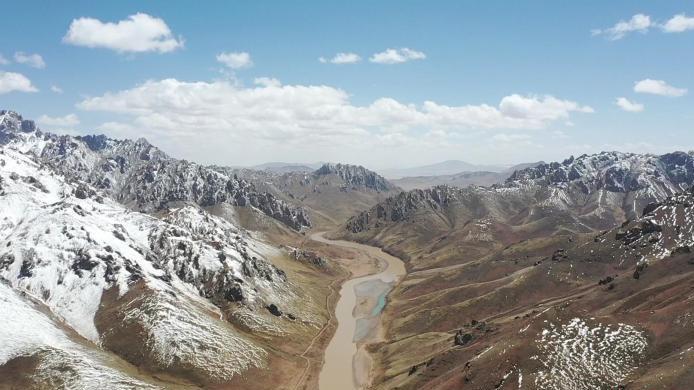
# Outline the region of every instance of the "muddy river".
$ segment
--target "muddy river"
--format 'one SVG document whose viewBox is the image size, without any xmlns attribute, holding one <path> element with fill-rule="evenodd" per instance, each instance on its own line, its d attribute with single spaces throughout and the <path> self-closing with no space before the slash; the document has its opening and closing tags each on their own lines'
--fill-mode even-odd
<svg viewBox="0 0 694 390">
<path fill-rule="evenodd" d="M 325 361 L 319 376 L 319 389 L 324 390 L 352 390 L 364 388 L 368 384 L 371 365 L 370 358 L 364 349 L 364 345 L 377 340 L 381 337 L 381 313 L 387 302 L 387 294 L 405 273 L 405 267 L 401 260 L 384 252 L 379 248 L 352 242 L 331 240 L 323 237 L 323 233 L 312 234 L 311 239 L 327 244 L 349 248 L 355 251 L 361 256 L 378 260 L 381 265 L 381 272 L 348 280 L 341 287 L 340 296 L 335 309 L 335 317 L 337 321 L 337 329 L 325 352 Z"/>
</svg>

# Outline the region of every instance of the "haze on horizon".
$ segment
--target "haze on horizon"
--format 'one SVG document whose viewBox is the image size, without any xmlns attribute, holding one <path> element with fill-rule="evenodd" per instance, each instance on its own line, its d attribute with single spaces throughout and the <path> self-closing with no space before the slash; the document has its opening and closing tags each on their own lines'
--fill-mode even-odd
<svg viewBox="0 0 694 390">
<path fill-rule="evenodd" d="M 281 3 L 208 3 L 194 10 L 171 7 L 161 1 L 143 3 L 128 1 L 105 5 L 82 2 L 43 4 L 28 2 L 6 4 L 1 34 L 14 37 L 0 49 L 0 108 L 16 110 L 51 132 L 77 134 L 103 133 L 115 138 L 145 138 L 174 156 L 206 163 L 249 166 L 274 161 L 297 163 L 324 161 L 355 163 L 376 169 L 413 167 L 448 160 L 461 160 L 478 164 L 506 165 L 543 160 L 561 160 L 569 156 L 608 150 L 657 153 L 694 149 L 691 89 L 693 85 L 691 41 L 694 37 L 694 3 L 629 1 L 564 4 L 548 1 L 519 4 L 497 1 L 461 4 L 446 1 L 331 4 L 308 2 L 302 7 Z M 32 33 L 18 34 L 30 19 Z"/>
</svg>

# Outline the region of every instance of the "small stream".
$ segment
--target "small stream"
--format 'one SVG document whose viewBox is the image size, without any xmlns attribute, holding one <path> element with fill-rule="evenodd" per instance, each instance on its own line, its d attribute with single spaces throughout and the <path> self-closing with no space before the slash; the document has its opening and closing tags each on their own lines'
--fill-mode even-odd
<svg viewBox="0 0 694 390">
<path fill-rule="evenodd" d="M 387 266 L 381 272 L 348 280 L 342 285 L 339 298 L 335 310 L 335 317 L 337 321 L 337 329 L 325 352 L 325 361 L 319 376 L 319 389 L 324 390 L 352 390 L 359 389 L 368 384 L 370 367 L 370 361 L 363 350 L 359 347 L 359 342 L 367 341 L 378 332 L 380 324 L 380 316 L 387 302 L 387 295 L 401 277 L 405 275 L 404 263 L 399 259 L 384 252 L 379 248 L 347 241 L 339 241 L 326 239 L 321 232 L 312 235 L 310 239 L 330 245 L 345 247 L 356 251 L 363 256 L 379 260 Z M 356 306 L 360 299 L 372 303 L 367 313 L 358 313 L 355 318 Z"/>
</svg>

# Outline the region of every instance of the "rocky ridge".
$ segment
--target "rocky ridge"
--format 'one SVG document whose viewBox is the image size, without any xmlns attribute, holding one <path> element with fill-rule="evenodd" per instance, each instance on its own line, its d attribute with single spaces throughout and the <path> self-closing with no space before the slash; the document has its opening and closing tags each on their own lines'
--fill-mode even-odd
<svg viewBox="0 0 694 390">
<path fill-rule="evenodd" d="M 603 189 L 610 192 L 629 192 L 647 189 L 659 193 L 667 193 L 675 189 L 679 191 L 687 189 L 694 181 L 694 157 L 691 153 L 677 152 L 670 153 L 659 156 L 653 155 L 616 152 L 604 152 L 593 155 L 583 155 L 576 158 L 572 156 L 560 163 L 556 162 L 542 164 L 514 172 L 506 181 L 506 186 L 521 186 L 529 183 L 553 185 L 557 186 L 570 185 L 579 187 L 587 193 Z"/>
<path fill-rule="evenodd" d="M 639 217 L 641 211 L 647 204 L 663 200 L 667 197 L 687 189 L 694 183 L 694 156 L 688 153 L 676 152 L 659 156 L 612 152 L 605 152 L 593 155 L 587 155 L 516 171 L 503 184 L 486 187 L 459 188 L 444 186 L 438 186 L 423 190 L 413 190 L 387 199 L 374 207 L 355 216 L 346 223 L 346 230 L 352 233 L 366 232 L 370 229 L 404 221 L 423 210 L 438 211 L 446 210 L 451 204 L 456 209 L 465 208 L 473 218 L 491 217 L 500 222 L 507 222 L 510 218 L 513 224 L 534 222 L 551 214 L 562 217 L 564 227 L 574 231 L 589 231 L 607 228 L 628 218 L 633 219 Z"/>
<path fill-rule="evenodd" d="M 38 157 L 42 163 L 47 164 L 70 180 L 78 180 L 91 184 L 125 205 L 144 212 L 152 212 L 172 207 L 181 202 L 194 202 L 203 207 L 223 203 L 245 207 L 253 207 L 297 230 L 311 226 L 310 220 L 303 210 L 293 207 L 270 193 L 257 191 L 252 184 L 233 176 L 228 176 L 214 169 L 191 162 L 172 158 L 142 138 L 137 140 L 114 140 L 102 135 L 78 137 L 45 133 L 38 129 L 32 121 L 23 119 L 17 112 L 2 110 L 0 114 L 0 144 L 15 143 L 24 151 L 31 153 Z"/>
</svg>

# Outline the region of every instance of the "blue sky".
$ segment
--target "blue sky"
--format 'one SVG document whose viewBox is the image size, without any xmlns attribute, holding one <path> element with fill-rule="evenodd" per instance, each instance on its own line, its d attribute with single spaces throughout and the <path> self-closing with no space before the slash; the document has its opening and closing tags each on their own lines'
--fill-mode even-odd
<svg viewBox="0 0 694 390">
<path fill-rule="evenodd" d="M 20 2 L 5 3 L 0 33 L 4 38 L 0 74 L 20 74 L 30 81 L 34 93 L 0 86 L 0 107 L 14 109 L 33 119 L 43 118 L 41 127 L 58 132 L 105 133 L 115 137 L 145 137 L 173 155 L 207 163 L 242 165 L 276 160 L 299 162 L 324 160 L 358 163 L 377 168 L 418 165 L 448 159 L 459 159 L 479 163 L 507 163 L 562 159 L 571 154 L 591 153 L 606 149 L 654 153 L 694 149 L 692 97 L 694 57 L 694 1 L 592 1 L 572 2 L 540 1 L 446 1 L 256 2 L 206 2 L 202 5 L 166 2 Z M 164 24 L 171 32 L 164 38 L 177 45 L 175 49 L 139 51 L 127 46 L 141 38 L 135 36 L 117 44 L 109 44 L 108 31 L 90 30 L 70 41 L 65 38 L 74 20 L 85 17 L 103 24 L 120 22 L 139 12 Z M 391 49 L 402 55 L 404 47 L 424 57 L 398 63 L 370 62 L 373 55 Z M 253 64 L 233 69 L 216 59 L 221 53 L 247 53 Z M 647 26 L 632 23 L 622 37 L 610 28 L 639 14 L 649 17 Z M 362 60 L 351 64 L 328 63 L 339 52 L 357 54 Z M 39 54 L 46 67 L 34 67 L 15 53 Z M 673 90 L 651 82 L 635 92 L 635 84 L 642 80 L 661 81 Z M 632 111 L 625 111 L 615 103 L 620 96 L 628 100 Z M 674 24 L 666 24 L 677 15 L 684 16 Z M 275 78 L 271 83 L 257 78 Z"/>
</svg>

